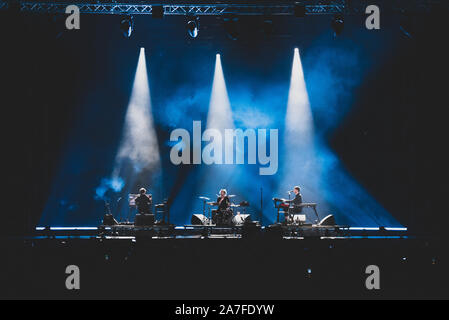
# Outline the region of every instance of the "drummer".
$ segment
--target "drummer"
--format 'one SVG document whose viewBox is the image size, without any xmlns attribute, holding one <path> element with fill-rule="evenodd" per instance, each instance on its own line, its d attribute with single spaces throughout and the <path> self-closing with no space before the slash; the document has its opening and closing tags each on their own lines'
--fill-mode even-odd
<svg viewBox="0 0 449 320">
<path fill-rule="evenodd" d="M 225 189 L 221 189 L 219 193 L 220 193 L 219 197 L 217 199 L 218 210 L 219 212 L 223 212 L 227 211 L 230 207 L 231 203 L 229 198 L 227 195 L 227 190 Z"/>
</svg>

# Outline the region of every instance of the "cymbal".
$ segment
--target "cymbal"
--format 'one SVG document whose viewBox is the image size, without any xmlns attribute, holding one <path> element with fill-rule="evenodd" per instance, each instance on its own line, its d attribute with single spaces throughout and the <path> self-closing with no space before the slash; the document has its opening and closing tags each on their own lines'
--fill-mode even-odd
<svg viewBox="0 0 449 320">
<path fill-rule="evenodd" d="M 210 198 L 204 196 L 200 196 L 197 198 L 204 200 L 210 200 Z"/>
<path fill-rule="evenodd" d="M 231 204 L 230 207 L 240 207 L 240 204 Z"/>
<path fill-rule="evenodd" d="M 208 202 L 206 204 L 211 206 L 215 206 L 218 205 L 214 202 Z"/>
<path fill-rule="evenodd" d="M 236 195 L 227 195 L 228 198 L 232 198 L 237 196 Z M 222 196 L 218 195 L 216 196 L 219 198 Z"/>
</svg>

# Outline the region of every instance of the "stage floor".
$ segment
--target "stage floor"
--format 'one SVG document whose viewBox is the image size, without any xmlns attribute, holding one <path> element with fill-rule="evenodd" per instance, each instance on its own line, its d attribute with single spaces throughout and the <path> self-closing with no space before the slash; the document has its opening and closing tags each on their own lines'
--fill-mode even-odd
<svg viewBox="0 0 449 320">
<path fill-rule="evenodd" d="M 211 238 L 234 239 L 297 239 L 299 240 L 309 238 L 332 239 L 347 239 L 370 238 L 384 239 L 399 238 L 409 238 L 410 236 L 406 228 L 366 228 L 342 226 L 296 225 L 288 225 L 276 224 L 264 227 L 255 224 L 244 226 L 189 225 L 182 226 L 166 225 L 142 226 L 135 226 L 131 224 L 121 224 L 113 226 L 85 227 L 39 227 L 27 238 L 61 238 L 65 237 L 69 238 L 84 237 L 113 238 L 139 238 L 162 239 L 185 239 L 192 238 L 207 239 Z"/>
</svg>

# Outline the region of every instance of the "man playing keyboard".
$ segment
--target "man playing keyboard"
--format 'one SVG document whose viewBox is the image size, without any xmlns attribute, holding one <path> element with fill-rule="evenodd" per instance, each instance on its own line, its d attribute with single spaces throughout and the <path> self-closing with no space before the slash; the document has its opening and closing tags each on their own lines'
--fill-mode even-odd
<svg viewBox="0 0 449 320">
<path fill-rule="evenodd" d="M 286 200 L 285 202 L 291 204 L 292 206 L 290 209 L 290 214 L 298 214 L 302 212 L 302 207 L 300 206 L 302 203 L 302 196 L 300 193 L 300 188 L 299 186 L 295 186 L 293 190 L 293 191 L 295 195 L 294 199 L 290 200 Z"/>
</svg>

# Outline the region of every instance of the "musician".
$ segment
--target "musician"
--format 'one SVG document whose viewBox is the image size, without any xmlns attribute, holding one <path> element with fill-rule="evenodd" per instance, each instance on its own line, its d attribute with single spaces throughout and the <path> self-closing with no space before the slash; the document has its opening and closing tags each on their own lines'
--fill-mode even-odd
<svg viewBox="0 0 449 320">
<path fill-rule="evenodd" d="M 216 213 L 213 217 L 213 222 L 218 225 L 227 225 L 232 217 L 231 203 L 229 197 L 228 198 L 226 189 L 221 189 L 220 191 L 220 195 L 217 199 L 216 203 L 213 203 L 218 206 Z"/>
<path fill-rule="evenodd" d="M 220 191 L 220 195 L 217 199 L 218 211 L 221 212 L 227 211 L 230 207 L 230 200 L 228 196 L 227 197 L 227 193 L 226 189 L 221 189 Z"/>
<path fill-rule="evenodd" d="M 135 200 L 135 201 L 137 208 L 139 214 L 150 214 L 151 212 L 152 200 L 152 196 L 150 195 L 146 195 L 147 190 L 144 188 L 140 188 L 139 190 L 139 194 L 140 194 Z"/>
<path fill-rule="evenodd" d="M 286 202 L 292 205 L 292 207 L 291 209 L 293 214 L 298 214 L 302 212 L 302 207 L 300 206 L 302 203 L 302 196 L 300 193 L 300 188 L 299 186 L 295 186 L 293 190 L 295 197 L 294 199 L 285 201 Z"/>
</svg>

